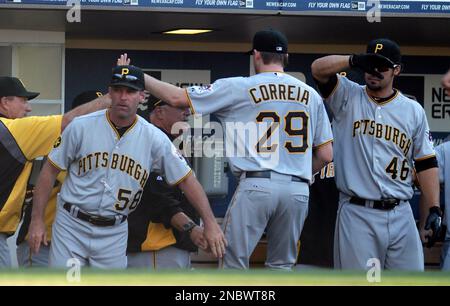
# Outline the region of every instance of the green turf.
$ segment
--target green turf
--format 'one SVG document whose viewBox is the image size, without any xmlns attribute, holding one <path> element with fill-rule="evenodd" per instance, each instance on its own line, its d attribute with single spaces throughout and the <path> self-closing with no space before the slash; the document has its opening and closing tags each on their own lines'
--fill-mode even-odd
<svg viewBox="0 0 450 306">
<path fill-rule="evenodd" d="M 176 271 L 166 272 L 147 272 L 140 270 L 110 271 L 102 271 L 86 269 L 81 271 L 80 282 L 69 282 L 66 277 L 66 271 L 39 269 L 19 269 L 15 270 L 0 270 L 0 285 L 158 285 L 167 286 L 174 285 L 197 286 L 216 286 L 227 285 L 250 286 L 272 285 L 279 286 L 318 285 L 444 285 L 450 285 L 450 273 L 437 272 L 411 273 L 406 273 L 386 271 L 381 273 L 381 283 L 371 283 L 367 281 L 365 272 L 347 272 L 327 270 L 311 270 L 288 272 L 280 272 L 261 270 L 248 271 L 244 272 L 209 270 L 200 270 L 185 272 Z"/>
</svg>

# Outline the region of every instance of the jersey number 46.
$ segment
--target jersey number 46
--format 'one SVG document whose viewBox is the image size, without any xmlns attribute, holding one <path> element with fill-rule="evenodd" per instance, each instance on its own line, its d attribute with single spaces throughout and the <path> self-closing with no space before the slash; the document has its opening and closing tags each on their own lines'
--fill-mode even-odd
<svg viewBox="0 0 450 306">
<path fill-rule="evenodd" d="M 391 178 L 395 180 L 398 177 L 403 181 L 407 179 L 409 172 L 409 168 L 407 159 L 404 159 L 401 163 L 397 157 L 394 157 L 386 168 L 386 173 L 390 174 Z"/>
</svg>

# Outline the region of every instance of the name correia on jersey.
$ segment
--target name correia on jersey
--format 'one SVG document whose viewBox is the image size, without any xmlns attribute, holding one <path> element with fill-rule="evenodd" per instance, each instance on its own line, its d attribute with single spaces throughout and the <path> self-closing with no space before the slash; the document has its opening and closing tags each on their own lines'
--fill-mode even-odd
<svg viewBox="0 0 450 306">
<path fill-rule="evenodd" d="M 278 101 L 289 102 L 289 101 L 302 103 L 308 105 L 310 95 L 308 90 L 298 86 L 293 85 L 279 84 L 261 84 L 257 86 L 249 89 L 249 93 L 252 100 L 256 104 L 267 101 Z"/>
<path fill-rule="evenodd" d="M 78 176 L 83 175 L 88 172 L 94 169 L 110 167 L 112 169 L 117 169 L 128 174 L 130 176 L 137 180 L 143 189 L 148 178 L 148 172 L 138 163 L 133 159 L 126 155 L 112 154 L 111 160 L 108 152 L 96 152 L 87 155 L 79 159 L 78 164 Z"/>
</svg>

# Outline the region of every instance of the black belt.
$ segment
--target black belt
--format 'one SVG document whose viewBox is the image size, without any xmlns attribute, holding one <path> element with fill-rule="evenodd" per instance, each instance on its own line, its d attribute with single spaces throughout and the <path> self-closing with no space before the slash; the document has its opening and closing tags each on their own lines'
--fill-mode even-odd
<svg viewBox="0 0 450 306">
<path fill-rule="evenodd" d="M 372 200 L 373 204 L 372 208 L 376 209 L 385 210 L 390 210 L 394 208 L 400 204 L 402 200 L 396 199 L 384 199 L 382 200 L 377 200 L 373 201 Z M 370 200 L 363 199 L 358 197 L 351 197 L 349 202 L 353 204 L 359 205 L 362 206 L 370 207 L 371 206 L 366 206 L 366 202 L 369 201 L 370 203 Z"/>
<path fill-rule="evenodd" d="M 104 227 L 108 226 L 112 226 L 116 224 L 116 218 L 110 218 L 101 216 L 93 215 L 83 212 L 79 209 L 76 213 L 76 215 L 72 214 L 71 209 L 74 205 L 70 203 L 65 203 L 63 206 L 64 209 L 68 211 L 71 215 L 79 219 L 90 223 L 97 226 Z M 121 216 L 120 224 L 121 223 L 123 223 L 127 218 L 127 216 Z"/>
<path fill-rule="evenodd" d="M 253 171 L 249 172 L 245 172 L 245 177 L 248 178 L 271 178 L 271 171 Z M 303 178 L 296 176 L 291 176 L 291 180 L 295 182 L 300 182 L 309 183 L 309 181 Z"/>
</svg>

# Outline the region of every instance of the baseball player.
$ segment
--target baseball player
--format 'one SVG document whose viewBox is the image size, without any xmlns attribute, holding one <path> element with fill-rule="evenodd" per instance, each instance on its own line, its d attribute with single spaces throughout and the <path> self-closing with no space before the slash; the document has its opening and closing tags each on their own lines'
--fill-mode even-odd
<svg viewBox="0 0 450 306">
<path fill-rule="evenodd" d="M 17 254 L 18 265 L 21 267 L 48 267 L 48 263 L 51 237 L 51 231 L 56 211 L 56 203 L 57 195 L 60 191 L 61 187 L 66 175 L 65 171 L 60 172 L 57 177 L 55 185 L 52 190 L 49 198 L 49 202 L 46 208 L 44 217 L 46 229 L 47 245 L 42 245 L 37 254 L 31 254 L 29 245 L 26 241 L 31 219 L 32 205 L 32 195 L 35 185 L 35 181 L 31 182 L 31 177 L 37 177 L 37 175 L 33 175 L 33 172 L 39 173 L 42 164 L 42 160 L 34 160 L 33 165 L 32 174 L 28 183 L 27 192 L 30 196 L 25 202 L 23 212 L 22 223 L 19 230 L 16 242 L 17 248 L 16 254 Z M 96 99 L 104 95 L 99 91 L 90 90 L 81 93 L 75 97 L 72 103 L 72 109 Z"/>
<path fill-rule="evenodd" d="M 152 171 L 159 171 L 169 183 L 180 187 L 205 221 L 205 237 L 214 255 L 220 257 L 224 250 L 226 242 L 220 229 L 215 220 L 204 192 L 185 161 L 178 153 L 167 137 L 158 129 L 136 115 L 137 107 L 144 97 L 144 75 L 140 68 L 133 66 L 117 66 L 113 69 L 109 92 L 112 101 L 110 110 L 97 112 L 75 119 L 55 143 L 41 172 L 34 194 L 32 216 L 29 233 L 29 242 L 33 253 L 38 253 L 41 242 L 46 243 L 45 228 L 43 217 L 49 194 L 58 173 L 65 170 L 67 174 L 59 195 L 55 220 L 53 227 L 49 261 L 50 267 L 64 267 L 76 258 L 80 265 L 101 268 L 127 268 L 126 250 L 128 227 L 126 220 L 129 213 L 135 210 L 140 201 L 143 189 Z"/>
<path fill-rule="evenodd" d="M 197 245 L 203 248 L 207 247 L 203 237 L 203 229 L 199 225 L 199 217 L 179 188 L 174 188 L 168 185 L 158 173 L 151 173 L 144 189 L 141 204 L 129 217 L 128 224 L 129 229 L 127 255 L 129 268 L 172 269 L 187 269 L 191 267 L 190 253 L 198 250 Z M 187 121 L 189 114 L 189 108 L 175 108 L 160 100 L 149 102 L 149 121 L 164 132 L 172 142 L 181 133 L 176 127 L 181 123 Z"/>
<path fill-rule="evenodd" d="M 408 200 L 413 196 L 412 181 L 412 168 L 416 169 L 418 178 L 422 184 L 422 194 L 430 205 L 428 218 L 432 220 L 441 213 L 439 207 L 439 185 L 436 159 L 431 140 L 426 115 L 420 104 L 406 97 L 392 86 L 394 78 L 401 73 L 401 55 L 399 46 L 393 41 L 386 39 L 376 39 L 368 43 L 366 54 L 347 56 L 333 55 L 320 58 L 312 63 L 312 73 L 317 82 L 321 92 L 334 115 L 333 130 L 335 138 L 335 154 L 334 158 L 336 182 L 340 193 L 340 200 L 336 224 L 334 262 L 335 268 L 350 269 L 366 269 L 379 261 L 381 268 L 407 270 L 424 270 L 423 251 L 415 221 Z M 365 73 L 366 86 L 359 85 L 336 73 L 353 67 L 361 68 Z"/>
<path fill-rule="evenodd" d="M 229 206 L 223 224 L 226 239 L 229 243 L 222 264 L 223 268 L 249 269 L 249 258 L 265 230 L 267 235 L 268 249 L 266 267 L 277 269 L 290 269 L 295 265 L 297 256 L 297 244 L 308 209 L 309 183 L 312 176 L 312 171 L 316 172 L 332 159 L 332 136 L 330 124 L 321 98 L 314 89 L 284 72 L 288 57 L 288 42 L 283 34 L 274 30 L 259 31 L 254 35 L 252 52 L 254 68 L 257 74 L 250 77 L 238 77 L 219 79 L 209 86 L 201 87 L 195 86 L 184 89 L 160 81 L 146 75 L 146 87 L 152 94 L 174 106 L 181 107 L 190 107 L 192 113 L 208 114 L 213 113 L 218 117 L 225 131 L 226 149 L 230 166 L 235 175 L 240 178 L 239 185 Z M 260 131 L 252 134 L 252 128 Z"/>
<path fill-rule="evenodd" d="M 87 104 L 77 108 L 63 115 L 47 116 L 34 116 L 23 118 L 32 110 L 28 102 L 37 97 L 40 93 L 29 92 L 18 78 L 11 77 L 0 77 L 0 197 L 0 267 L 10 267 L 10 253 L 5 239 L 14 234 L 19 224 L 29 178 L 32 168 L 32 162 L 35 158 L 47 155 L 56 139 L 74 117 L 110 106 L 109 96 L 99 98 Z"/>
<path fill-rule="evenodd" d="M 450 165 L 450 140 L 441 144 L 435 148 L 438 163 L 439 167 L 439 179 L 444 188 L 445 209 L 444 222 L 446 224 L 447 228 L 445 235 L 445 240 L 441 252 L 441 268 L 446 271 L 450 271 L 450 229 L 449 225 L 450 211 Z M 433 237 L 433 232 L 427 224 L 424 224 L 422 220 L 422 225 L 425 225 L 421 232 L 423 239 L 427 244 L 428 246 L 432 246 L 437 238 L 437 235 Z"/>
</svg>

